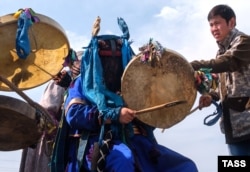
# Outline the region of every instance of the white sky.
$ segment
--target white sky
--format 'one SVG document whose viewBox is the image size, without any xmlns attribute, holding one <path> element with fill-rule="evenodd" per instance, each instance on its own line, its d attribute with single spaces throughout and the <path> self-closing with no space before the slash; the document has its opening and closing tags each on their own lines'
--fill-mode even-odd
<svg viewBox="0 0 250 172">
<path fill-rule="evenodd" d="M 0 16 L 15 12 L 21 8 L 31 8 L 36 12 L 47 16 L 58 22 L 64 29 L 70 42 L 72 48 L 78 50 L 87 45 L 91 36 L 91 31 L 92 25 L 97 16 L 101 16 L 101 30 L 99 34 L 113 34 L 120 35 L 122 34 L 117 23 L 117 17 L 124 18 L 129 27 L 130 37 L 134 42 L 132 45 L 135 51 L 138 52 L 138 47 L 146 43 L 151 37 L 158 41 L 164 46 L 180 53 L 189 61 L 196 59 L 206 59 L 213 58 L 216 52 L 217 48 L 215 41 L 210 33 L 207 18 L 207 14 L 212 7 L 221 3 L 230 5 L 235 11 L 237 18 L 237 28 L 247 33 L 250 29 L 249 19 L 250 13 L 249 8 L 250 4 L 250 0 L 165 0 L 146 0 L 142 1 L 128 0 L 119 1 L 115 0 L 107 0 L 103 1 L 91 0 L 30 0 L 0 0 Z M 211 107 L 201 111 L 197 111 L 189 116 L 179 123 L 161 133 L 161 130 L 156 130 L 155 134 L 160 144 L 164 145 L 192 159 L 198 166 L 200 172 L 213 172 L 217 171 L 217 155 L 228 155 L 223 135 L 220 132 L 218 124 L 211 127 L 203 126 L 203 118 L 214 112 L 215 108 Z M 10 152 L 0 152 L 0 171 L 7 172 L 17 172 L 21 155 L 19 150 Z M 43 92 L 45 85 L 25 92 L 29 96 L 35 101 L 39 100 Z M 5 92 L 0 93 L 11 96 L 18 97 L 15 93 Z M 197 102 L 193 105 L 196 106 Z"/>
</svg>

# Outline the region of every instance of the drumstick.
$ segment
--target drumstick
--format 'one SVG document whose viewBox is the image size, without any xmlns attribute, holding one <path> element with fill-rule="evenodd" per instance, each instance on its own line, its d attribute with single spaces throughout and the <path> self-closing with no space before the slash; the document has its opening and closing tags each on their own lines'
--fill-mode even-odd
<svg viewBox="0 0 250 172">
<path fill-rule="evenodd" d="M 51 124 L 55 125 L 54 119 L 51 116 L 48 112 L 48 111 L 44 109 L 41 105 L 35 102 L 30 98 L 21 90 L 6 78 L 0 75 L 0 81 L 4 82 L 7 86 L 8 86 L 14 91 L 18 94 L 25 100 L 26 100 L 28 104 L 29 104 L 36 109 L 40 110 L 47 118 L 48 121 L 52 123 Z"/>
<path fill-rule="evenodd" d="M 190 111 L 187 115 L 189 115 L 199 109 L 199 106 L 196 107 Z"/>
<path fill-rule="evenodd" d="M 178 101 L 174 101 L 170 102 L 155 106 L 148 108 L 147 108 L 140 110 L 136 111 L 136 115 L 140 115 L 140 114 L 156 110 L 160 110 L 159 109 L 171 107 L 179 104 L 185 103 L 188 101 L 182 100 L 176 100 Z"/>
</svg>

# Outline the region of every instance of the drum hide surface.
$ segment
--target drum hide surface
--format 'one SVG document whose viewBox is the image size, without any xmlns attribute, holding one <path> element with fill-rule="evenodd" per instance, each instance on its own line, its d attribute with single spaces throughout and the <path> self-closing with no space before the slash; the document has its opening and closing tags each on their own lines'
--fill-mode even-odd
<svg viewBox="0 0 250 172">
<path fill-rule="evenodd" d="M 41 136 L 41 134 L 38 129 L 38 122 L 39 122 L 36 116 L 36 110 L 32 107 L 26 103 L 20 100 L 11 97 L 0 95 L 0 151 L 9 151 L 21 149 L 26 147 L 35 145 L 38 141 Z"/>
<path fill-rule="evenodd" d="M 41 14 L 37 14 L 37 16 L 41 21 L 34 23 L 30 26 L 28 31 L 29 43 L 31 49 L 30 53 L 26 59 L 22 59 L 18 57 L 16 50 L 16 44 L 17 20 L 13 17 L 13 13 L 0 17 L 0 61 L 1 59 L 0 68 L 0 74 L 6 78 L 11 82 L 16 85 L 19 89 L 24 90 L 30 89 L 41 85 L 48 81 L 62 69 L 62 65 L 66 56 L 67 56 L 70 48 L 68 40 L 65 33 L 63 29 L 57 22 L 50 18 Z M 6 91 L 10 91 L 9 87 L 7 87 L 4 83 L 0 83 L 0 90 Z"/>
<path fill-rule="evenodd" d="M 138 119 L 147 124 L 159 128 L 168 128 L 176 124 L 184 119 L 190 111 L 195 101 L 197 92 L 195 87 L 194 72 L 192 67 L 183 56 L 173 50 L 165 49 L 160 59 L 150 63 L 145 63 L 141 62 L 141 54 L 134 57 L 127 66 L 123 74 L 122 81 L 122 87 L 121 89 L 122 95 L 128 107 L 135 110 L 139 110 L 174 101 L 186 101 L 186 103 L 141 114 L 137 116 Z"/>
</svg>

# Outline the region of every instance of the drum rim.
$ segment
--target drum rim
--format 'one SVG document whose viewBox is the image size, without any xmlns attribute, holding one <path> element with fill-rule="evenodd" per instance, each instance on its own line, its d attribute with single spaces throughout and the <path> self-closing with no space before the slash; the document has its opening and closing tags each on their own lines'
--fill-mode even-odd
<svg viewBox="0 0 250 172">
<path fill-rule="evenodd" d="M 126 71 L 129 70 L 129 69 L 132 64 L 133 63 L 137 63 L 134 61 L 139 61 L 142 54 L 142 53 L 137 54 L 139 55 L 134 56 L 128 64 L 123 73 L 121 80 L 122 84 L 121 88 L 121 92 L 123 96 L 125 102 L 127 101 L 126 99 L 126 95 L 124 95 L 128 93 L 124 93 L 124 91 L 126 87 L 124 84 L 124 82 L 126 75 Z M 183 59 L 186 63 L 186 64 L 192 73 L 194 73 L 194 71 L 192 67 L 185 57 L 179 53 L 171 49 L 165 48 L 164 49 L 165 52 L 169 52 Z M 197 96 L 197 92 L 194 84 L 192 88 L 192 90 L 194 93 L 193 98 L 188 100 L 190 104 L 188 108 L 189 108 L 190 111 L 192 109 L 195 102 Z M 158 126 L 154 126 L 152 127 L 161 128 L 169 128 L 178 123 L 182 121 L 185 117 L 189 115 L 189 112 L 182 116 L 184 117 L 181 120 L 176 123 L 171 124 L 166 126 L 166 127 Z M 190 76 L 191 78 L 191 73 Z M 192 76 L 194 76 L 193 74 Z M 136 110 L 138 110 L 137 108 Z M 143 120 L 142 122 L 144 122 Z"/>
</svg>

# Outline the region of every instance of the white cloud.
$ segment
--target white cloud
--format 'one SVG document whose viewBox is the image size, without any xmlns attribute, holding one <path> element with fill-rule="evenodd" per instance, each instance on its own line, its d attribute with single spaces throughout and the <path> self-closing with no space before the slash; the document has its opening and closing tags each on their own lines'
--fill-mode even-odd
<svg viewBox="0 0 250 172">
<path fill-rule="evenodd" d="M 79 51 L 83 49 L 82 48 L 88 45 L 90 38 L 88 38 L 84 35 L 79 35 L 76 33 L 74 33 L 70 31 L 66 31 L 66 34 L 68 38 L 70 45 L 70 47 L 74 49 L 75 51 Z"/>
<path fill-rule="evenodd" d="M 179 17 L 179 14 L 177 10 L 173 8 L 166 6 L 164 7 L 163 7 L 159 14 L 154 15 L 157 17 L 161 17 L 167 20 L 171 20 L 175 19 Z"/>
</svg>

